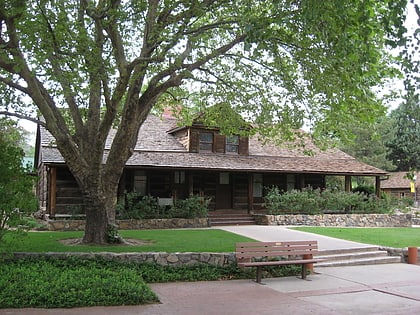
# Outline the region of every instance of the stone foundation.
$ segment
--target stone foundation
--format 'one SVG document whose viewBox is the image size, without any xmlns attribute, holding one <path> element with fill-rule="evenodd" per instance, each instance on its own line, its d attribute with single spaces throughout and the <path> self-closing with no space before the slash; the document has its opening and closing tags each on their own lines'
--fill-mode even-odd
<svg viewBox="0 0 420 315">
<path fill-rule="evenodd" d="M 325 214 L 323 215 L 253 215 L 258 225 L 289 225 L 293 226 L 297 225 L 314 226 L 348 227 L 412 227 L 412 214 L 391 214 L 393 215 L 385 214 Z"/>
<path fill-rule="evenodd" d="M 161 229 L 184 228 L 204 228 L 209 226 L 208 218 L 183 219 L 179 218 L 175 218 L 171 219 L 158 219 L 136 220 L 116 220 L 120 230 Z M 85 220 L 48 220 L 46 223 L 48 231 L 80 231 L 84 230 L 85 226 Z"/>
<path fill-rule="evenodd" d="M 184 265 L 205 264 L 224 267 L 235 263 L 236 261 L 234 253 L 170 253 L 160 252 L 138 253 L 113 253 L 109 252 L 95 253 L 82 253 L 78 252 L 56 253 L 52 252 L 46 253 L 26 253 L 23 252 L 19 253 L 14 253 L 14 259 L 32 257 L 36 258 L 41 257 L 51 257 L 61 259 L 66 259 L 70 257 L 77 257 L 83 259 L 97 259 L 99 258 L 123 262 L 146 263 L 155 263 L 161 265 L 179 266 Z"/>
</svg>

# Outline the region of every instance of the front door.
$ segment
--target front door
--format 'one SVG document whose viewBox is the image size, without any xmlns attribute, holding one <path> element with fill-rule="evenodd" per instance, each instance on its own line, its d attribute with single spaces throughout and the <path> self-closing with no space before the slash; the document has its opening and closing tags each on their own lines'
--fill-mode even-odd
<svg viewBox="0 0 420 315">
<path fill-rule="evenodd" d="M 230 174 L 226 172 L 222 173 L 219 173 L 219 180 L 216 186 L 216 209 L 231 209 L 232 207 L 232 191 L 230 181 Z"/>
</svg>

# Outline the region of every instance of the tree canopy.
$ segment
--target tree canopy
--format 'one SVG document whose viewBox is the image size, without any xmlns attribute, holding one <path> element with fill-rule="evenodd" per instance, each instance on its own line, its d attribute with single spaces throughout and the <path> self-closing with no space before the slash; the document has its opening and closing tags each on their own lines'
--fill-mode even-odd
<svg viewBox="0 0 420 315">
<path fill-rule="evenodd" d="M 385 48 L 403 43 L 406 0 L 323 1 L 247 0 L 240 1 L 216 0 L 84 0 L 78 1 L 30 0 L 0 0 L 0 67 L 1 113 L 28 118 L 44 126 L 54 137 L 59 150 L 76 179 L 83 193 L 87 217 L 85 242 L 105 242 L 106 226 L 113 222 L 115 216 L 116 188 L 125 163 L 133 150 L 139 128 L 152 108 L 159 103 L 202 107 L 226 102 L 238 113 L 252 120 L 264 133 L 287 135 L 298 122 L 306 122 L 315 136 L 346 137 L 348 123 L 353 121 L 374 122 L 374 117 L 386 111 L 371 89 L 398 73 L 393 60 Z M 107 135 L 114 126 L 117 130 L 106 163 L 102 163 Z M 35 119 L 42 114 L 43 122 Z"/>
</svg>

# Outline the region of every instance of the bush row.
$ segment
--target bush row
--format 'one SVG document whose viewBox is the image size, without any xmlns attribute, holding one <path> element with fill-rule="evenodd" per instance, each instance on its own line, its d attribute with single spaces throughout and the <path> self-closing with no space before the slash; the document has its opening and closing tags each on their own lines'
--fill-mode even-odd
<svg viewBox="0 0 420 315">
<path fill-rule="evenodd" d="M 149 195 L 145 196 L 141 196 L 135 193 L 127 193 L 119 202 L 116 209 L 117 219 L 148 219 L 171 218 L 198 218 L 207 217 L 209 200 L 195 195 L 192 195 L 185 200 L 177 199 L 173 205 L 168 208 L 159 205 L 157 198 Z"/>
<path fill-rule="evenodd" d="M 265 197 L 265 205 L 270 214 L 309 214 L 332 213 L 388 213 L 396 207 L 405 207 L 406 205 L 400 204 L 392 198 L 387 197 L 379 198 L 373 195 L 361 192 L 350 192 L 326 190 L 314 189 L 305 189 L 301 191 L 295 190 L 284 192 L 280 191 L 279 188 L 274 186 L 269 188 Z"/>
</svg>

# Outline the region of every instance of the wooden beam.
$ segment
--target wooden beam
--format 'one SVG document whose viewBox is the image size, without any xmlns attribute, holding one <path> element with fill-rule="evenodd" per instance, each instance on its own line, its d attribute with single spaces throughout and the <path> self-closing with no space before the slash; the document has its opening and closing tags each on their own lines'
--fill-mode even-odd
<svg viewBox="0 0 420 315">
<path fill-rule="evenodd" d="M 346 175 L 345 178 L 345 191 L 347 192 L 351 192 L 352 185 L 351 184 L 351 177 L 350 175 Z"/>
<path fill-rule="evenodd" d="M 54 216 L 56 212 L 56 171 L 57 171 L 55 167 L 51 167 L 50 169 L 49 176 L 49 197 L 48 212 L 50 216 Z"/>
<path fill-rule="evenodd" d="M 375 193 L 378 199 L 379 198 L 380 198 L 381 189 L 380 188 L 380 176 L 376 176 L 375 179 Z"/>
<path fill-rule="evenodd" d="M 188 185 L 189 195 L 192 195 L 194 191 L 193 174 L 192 172 L 188 172 Z"/>
<path fill-rule="evenodd" d="M 254 174 L 250 173 L 248 175 L 248 213 L 252 212 L 254 210 L 253 205 L 253 175 Z"/>
</svg>

